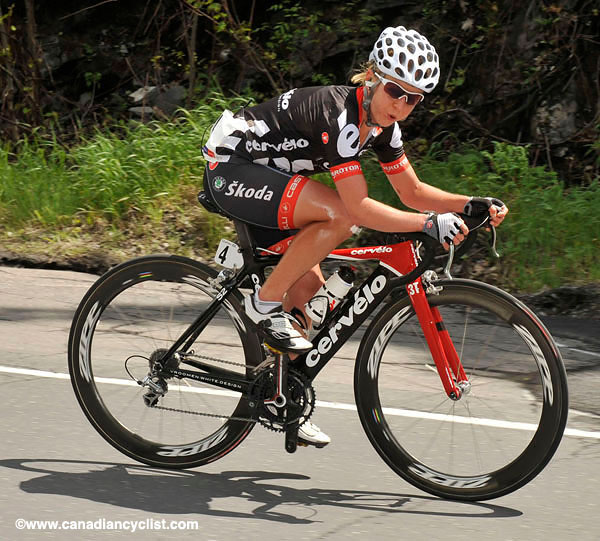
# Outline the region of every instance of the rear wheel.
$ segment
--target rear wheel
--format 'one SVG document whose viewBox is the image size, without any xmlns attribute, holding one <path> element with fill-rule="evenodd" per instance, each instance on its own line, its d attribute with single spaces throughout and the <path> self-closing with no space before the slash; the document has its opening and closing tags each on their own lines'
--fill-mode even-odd
<svg viewBox="0 0 600 541">
<path fill-rule="evenodd" d="M 471 386 L 457 402 L 447 397 L 409 299 L 405 296 L 380 312 L 367 331 L 359 352 L 355 375 L 355 393 L 361 422 L 370 440 L 383 459 L 404 479 L 421 489 L 441 497 L 464 500 L 483 500 L 498 497 L 518 489 L 538 474 L 552 457 L 561 439 L 567 419 L 568 401 L 566 374 L 559 352 L 544 326 L 523 304 L 502 291 L 482 283 L 464 280 L 438 282 L 444 287 L 440 294 L 428 296 L 430 305 L 438 308 L 465 370 Z"/>
<path fill-rule="evenodd" d="M 185 258 L 170 256 L 149 256 L 127 262 L 111 270 L 94 284 L 82 301 L 74 317 L 68 347 L 70 373 L 76 396 L 89 421 L 109 443 L 128 456 L 151 465 L 174 468 L 194 467 L 213 461 L 234 449 L 248 434 L 254 425 L 247 399 L 237 392 L 212 386 L 190 379 L 171 378 L 154 382 L 167 392 L 156 400 L 148 397 L 148 388 L 136 383 L 151 373 L 152 367 L 215 297 L 217 291 L 211 283 L 217 273 L 209 267 Z M 241 379 L 246 376 L 249 369 L 262 361 L 262 348 L 257 336 L 245 327 L 240 292 L 233 292 L 192 345 L 193 354 L 203 362 L 238 373 Z M 179 368 L 191 369 L 183 360 Z"/>
</svg>

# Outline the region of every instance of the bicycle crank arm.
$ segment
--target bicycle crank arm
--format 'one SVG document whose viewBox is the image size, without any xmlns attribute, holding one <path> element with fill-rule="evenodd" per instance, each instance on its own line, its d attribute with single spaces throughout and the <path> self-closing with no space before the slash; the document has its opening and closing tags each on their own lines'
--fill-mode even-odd
<svg viewBox="0 0 600 541">
<path fill-rule="evenodd" d="M 288 402 L 286 395 L 286 391 L 288 387 L 288 379 L 287 375 L 288 369 L 287 364 L 287 358 L 282 353 L 278 353 L 276 359 L 276 388 L 273 397 L 264 401 L 264 406 L 272 405 L 278 408 L 284 408 Z"/>
<path fill-rule="evenodd" d="M 298 444 L 298 436 L 299 424 L 296 422 L 287 426 L 285 432 L 285 449 L 288 453 L 292 453 L 296 452 Z"/>
</svg>

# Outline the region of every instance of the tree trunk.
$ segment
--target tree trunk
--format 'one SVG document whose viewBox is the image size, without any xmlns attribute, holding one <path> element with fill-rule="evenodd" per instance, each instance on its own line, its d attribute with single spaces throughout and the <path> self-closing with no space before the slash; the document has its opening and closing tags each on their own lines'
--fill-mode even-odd
<svg viewBox="0 0 600 541">
<path fill-rule="evenodd" d="M 30 58 L 28 65 L 30 73 L 31 81 L 29 98 L 31 102 L 31 109 L 32 115 L 36 124 L 40 124 L 41 118 L 40 89 L 41 79 L 39 65 L 42 58 L 42 50 L 37 41 L 37 27 L 35 17 L 35 5 L 34 0 L 25 0 L 27 19 L 27 36 L 28 50 Z"/>
</svg>

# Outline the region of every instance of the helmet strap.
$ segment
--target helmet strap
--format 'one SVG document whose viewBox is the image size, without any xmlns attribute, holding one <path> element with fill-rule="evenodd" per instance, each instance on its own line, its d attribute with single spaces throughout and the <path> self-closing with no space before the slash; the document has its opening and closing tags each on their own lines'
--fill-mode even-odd
<svg viewBox="0 0 600 541">
<path fill-rule="evenodd" d="M 362 106 L 367 115 L 366 122 L 367 127 L 382 127 L 373 121 L 371 113 L 371 103 L 374 91 L 376 87 L 381 82 L 365 81 L 365 95 L 363 99 Z"/>
</svg>

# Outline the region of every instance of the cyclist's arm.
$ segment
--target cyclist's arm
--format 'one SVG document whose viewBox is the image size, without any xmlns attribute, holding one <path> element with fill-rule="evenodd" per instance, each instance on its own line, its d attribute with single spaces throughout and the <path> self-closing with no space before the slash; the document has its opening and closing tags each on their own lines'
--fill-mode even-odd
<svg viewBox="0 0 600 541">
<path fill-rule="evenodd" d="M 418 232 L 423 230 L 426 218 L 425 214 L 402 211 L 368 197 L 366 178 L 361 172 L 336 181 L 336 188 L 345 207 L 357 225 L 384 232 Z"/>
<path fill-rule="evenodd" d="M 401 200 L 406 206 L 422 211 L 431 210 L 439 213 L 450 212 L 463 212 L 465 204 L 469 201 L 469 197 L 463 195 L 450 193 L 437 188 L 420 181 L 414 170 L 406 158 L 404 156 L 405 162 L 400 172 L 386 172 L 387 178 Z"/>
</svg>

